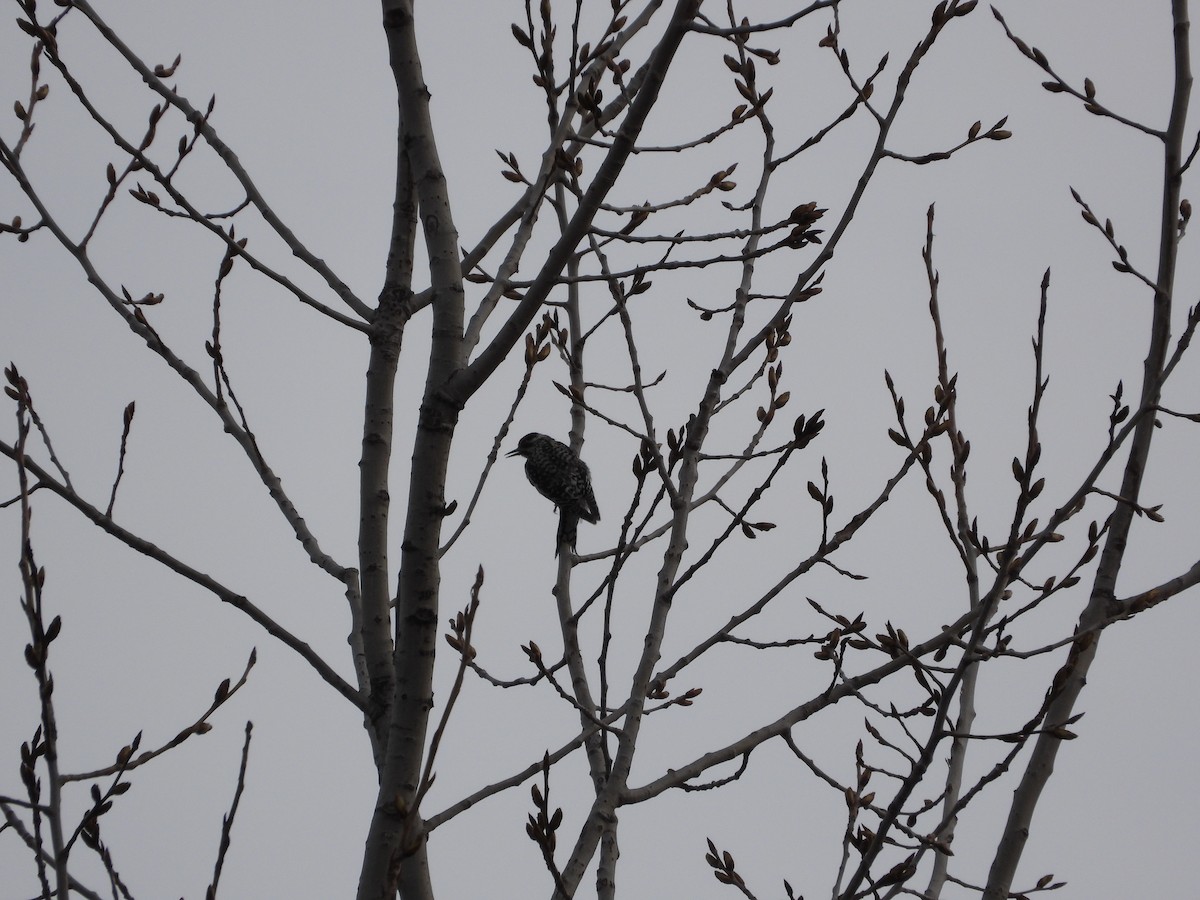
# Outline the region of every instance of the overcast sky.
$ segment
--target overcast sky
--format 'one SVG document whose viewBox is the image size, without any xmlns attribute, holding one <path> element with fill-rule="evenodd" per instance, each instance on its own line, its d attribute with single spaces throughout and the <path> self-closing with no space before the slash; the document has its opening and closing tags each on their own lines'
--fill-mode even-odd
<svg viewBox="0 0 1200 900">
<path fill-rule="evenodd" d="M 930 403 L 936 371 L 921 250 L 928 204 L 936 203 L 936 254 L 951 366 L 960 373 L 960 425 L 972 441 L 971 497 L 989 534 L 1002 535 L 1015 493 L 1009 460 L 1024 449 L 1039 282 L 1050 266 L 1043 460 L 1048 515 L 1101 451 L 1116 383 L 1136 396 L 1148 332 L 1150 292 L 1111 267 L 1111 249 L 1081 219 L 1068 187 L 1076 187 L 1146 271 L 1155 268 L 1161 156 L 1158 143 L 1039 88 L 1045 76 L 1015 50 L 983 6 L 946 32 L 916 78 L 891 146 L 914 156 L 958 144 L 977 118 L 987 127 L 1006 115 L 1013 139 L 976 145 L 937 166 L 884 165 L 814 300 L 798 308 L 784 362 L 791 414 L 826 409 L 827 428 L 762 515 L 783 523 L 686 594 L 663 656 L 670 660 L 812 549 L 819 525 L 802 486 L 827 458 L 840 521 L 866 503 L 899 463 L 884 368 L 917 412 Z M 215 730 L 141 771 L 102 827 L 135 897 L 203 896 L 236 774 L 245 720 L 255 725 L 247 787 L 223 884 L 226 897 L 346 897 L 355 887 L 376 785 L 361 718 L 291 652 L 210 596 L 94 530 L 44 493 L 35 502 L 34 537 L 50 611 L 65 620 L 53 657 L 65 771 L 102 767 L 141 729 L 155 747 L 195 719 L 256 645 L 260 661 L 246 689 L 215 717 Z M 44 231 L 24 244 L 0 234 L 0 358 L 19 367 L 77 488 L 103 508 L 113 479 L 124 404 L 138 403 L 117 520 L 255 601 L 351 678 L 341 586 L 309 564 L 239 450 L 195 398 L 122 324 Z M 377 6 L 369 3 L 125 1 L 104 15 L 150 64 L 184 57 L 175 82 L 199 107 L 216 94 L 214 125 L 294 232 L 365 300 L 378 294 L 390 223 L 396 106 Z M 1085 713 L 1040 806 L 1016 887 L 1054 871 L 1067 898 L 1182 896 L 1200 830 L 1184 799 L 1196 795 L 1195 596 L 1185 595 L 1107 633 L 1080 707 Z M 269 461 L 328 553 L 354 565 L 365 339 L 314 313 L 240 266 L 225 285 L 223 338 L 231 375 Z M 620 881 L 632 897 L 730 897 L 703 862 L 705 836 L 731 851 L 758 896 L 782 896 L 782 877 L 810 897 L 824 896 L 836 870 L 846 806 L 775 741 L 760 750 L 743 781 L 721 792 L 674 794 L 622 813 Z M 511 151 L 533 168 L 544 138 L 545 107 L 509 25 L 525 17 L 521 3 L 420 3 L 423 62 L 458 229 L 467 247 L 518 197 L 493 150 Z M 749 635 L 766 641 L 827 630 L 804 599 L 924 637 L 965 610 L 962 576 L 919 478 L 911 480 L 838 564 L 869 579 L 852 583 L 823 570 L 805 581 Z M 463 605 L 478 565 L 487 572 L 476 642 L 486 665 L 503 678 L 530 674 L 520 644 L 559 645 L 552 598 L 554 517 L 511 460 L 500 462 L 472 526 L 445 562 L 443 619 Z M 1167 0 L 997 0 L 1010 24 L 1076 86 L 1090 76 L 1104 105 L 1157 128 L 1165 124 L 1170 98 L 1170 15 Z M 633 778 L 635 785 L 766 722 L 820 689 L 829 672 L 804 649 L 768 656 L 718 652 L 674 687 L 704 687 L 704 702 L 650 721 Z M 203 372 L 219 247 L 125 199 L 110 212 L 93 248 L 101 273 L 136 296 L 163 291 L 154 326 Z M 499 691 L 469 680 L 426 805 L 430 813 L 534 760 L 575 733 L 577 715 L 543 690 Z M 485 803 L 434 834 L 430 855 L 441 896 L 513 899 L 551 893 L 536 847 L 524 836 L 525 787 Z M 716 338 L 684 304 L 728 305 L 737 279 L 734 270 L 661 276 L 635 309 L 649 377 L 669 372 L 655 398 L 661 429 L 681 423 L 694 408 Z M 1164 525 L 1137 522 L 1117 594 L 1124 597 L 1181 573 L 1197 560 L 1197 427 L 1173 419 L 1158 433 L 1143 502 L 1163 505 Z M 45 64 L 50 92 L 25 162 L 73 235 L 85 230 L 116 152 Z M 812 134 L 848 103 L 846 84 L 819 40 L 830 20 L 824 13 L 759 45 L 784 51 L 783 64 L 757 70 L 777 90 L 772 109 L 781 148 Z M 16 507 L 0 510 L 0 794 L 19 795 L 18 752 L 37 724 L 36 687 L 23 659 Z M 646 143 L 687 141 L 725 120 L 739 100 L 711 38 L 691 36 L 646 129 Z M 619 204 L 670 199 L 738 160 L 738 190 L 687 212 L 720 222 L 718 200 L 747 201 L 754 180 L 755 146 L 717 143 L 690 158 L 639 156 L 610 199 Z M 926 0 L 845 0 L 841 40 L 860 76 L 890 50 L 882 92 L 929 22 Z M 134 75 L 73 15 L 58 33 L 63 56 L 113 119 L 139 136 L 151 101 Z M 785 170 L 777 194 L 781 211 L 809 200 L 840 213 L 873 135 L 864 119 Z M 586 450 L 604 520 L 579 532 L 582 553 L 612 546 L 636 445 L 625 433 L 590 422 Z M 1064 653 L 994 669 L 980 686 L 980 731 L 1011 731 L 1031 716 Z M 448 496 L 464 506 L 521 374 L 514 361 L 467 411 L 455 446 Z M 795 739 L 837 778 L 849 779 L 864 709 L 848 706 L 795 730 Z M 1012 784 L 969 810 L 955 845 L 955 874 L 983 882 Z M 424 380 L 421 328 L 407 340 L 399 383 L 392 509 L 402 510 L 410 430 Z M 555 357 L 539 373 L 512 430 L 567 435 L 568 405 L 550 383 L 566 375 Z M 654 566 L 645 559 L 616 605 L 619 670 L 638 653 Z M 28 95 L 28 43 L 12 3 L 0 39 L 4 107 Z M 206 211 L 230 208 L 241 198 L 211 157 L 198 157 L 184 178 Z M 1086 598 L 1087 580 L 1040 613 L 1026 646 L 1068 634 Z M 34 893 L 28 855 L 0 834 L 0 900 Z M 566 806 L 568 836 L 588 787 L 579 761 L 556 768 L 552 802 Z M 251 245 L 314 292 L 323 287 L 250 217 Z M 1200 412 L 1200 368 L 1192 360 L 1175 373 L 1163 403 L 1185 412 Z M 589 349 L 596 381 L 628 381 L 616 333 Z M 1197 298 L 1197 269 L 1185 240 L 1176 292 L 1178 319 Z M 763 264 L 759 289 L 785 290 L 804 263 L 788 258 Z M 0 220 L 35 218 L 10 178 L 0 177 Z M 763 18 L 787 15 L 795 3 L 751 3 Z M 736 430 L 712 452 L 733 452 L 746 432 Z M 15 476 L 5 467 L 0 500 L 15 494 Z M 0 132 L 11 143 L 20 124 L 10 115 Z M 580 592 L 603 575 L 580 568 Z M 631 400 L 605 407 L 632 420 Z M 1079 544 L 1043 563 L 1066 564 Z"/>
</svg>

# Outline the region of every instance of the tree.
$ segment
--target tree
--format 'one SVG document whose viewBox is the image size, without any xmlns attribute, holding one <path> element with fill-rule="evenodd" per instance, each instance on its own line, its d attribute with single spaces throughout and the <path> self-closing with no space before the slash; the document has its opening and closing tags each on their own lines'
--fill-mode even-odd
<svg viewBox="0 0 1200 900">
<path fill-rule="evenodd" d="M 216 729 L 232 736 L 227 710 L 246 707 L 260 724 L 271 704 L 244 699 L 262 676 L 221 680 L 210 704 L 153 711 L 173 722 L 162 739 L 70 741 L 62 699 L 68 666 L 78 680 L 113 634 L 139 626 L 115 601 L 141 594 L 140 613 L 166 588 L 115 590 L 113 577 L 88 579 L 110 624 L 90 633 L 54 587 L 82 519 L 106 570 L 140 579 L 133 549 L 192 591 L 242 653 L 252 639 L 272 658 L 271 677 L 312 703 L 317 690 L 360 722 L 373 765 L 344 751 L 335 760 L 340 779 L 375 779 L 370 791 L 344 790 L 364 847 L 358 897 L 434 897 L 454 877 L 495 892 L 485 843 L 527 842 L 507 884 L 559 896 L 614 896 L 629 858 L 663 837 L 641 810 L 703 799 L 706 843 L 671 865 L 703 869 L 742 895 L 942 896 L 957 883 L 987 898 L 1056 887 L 1053 876 L 1017 875 L 1034 814 L 1063 742 L 1073 738 L 1102 636 L 1200 581 L 1200 563 L 1177 555 L 1117 588 L 1139 534 L 1171 525 L 1157 492 L 1188 495 L 1180 467 L 1159 463 L 1159 444 L 1186 448 L 1196 371 L 1185 358 L 1198 313 L 1174 301 L 1190 206 L 1180 191 L 1193 155 L 1185 121 L 1191 84 L 1186 1 L 1174 0 L 1170 113 L 1125 112 L 1088 79 L 1064 75 L 999 14 L 968 0 L 910 5 L 884 23 L 867 3 L 818 1 L 754 23 L 731 4 L 526 4 L 503 37 L 532 70 L 534 95 L 506 86 L 488 111 L 480 77 L 444 90 L 427 72 L 439 62 L 411 2 L 384 0 L 381 34 L 394 79 L 398 126 L 389 147 L 390 231 L 367 252 L 378 224 L 363 208 L 337 204 L 337 184 L 379 148 L 348 138 L 338 165 L 307 172 L 304 185 L 329 203 L 353 278 L 302 236 L 291 196 L 274 199 L 221 122 L 225 103 L 194 101 L 183 87 L 189 62 L 155 64 L 87 3 L 17 2 L 31 80 L 0 146 L 10 188 L 5 257 L 55 248 L 125 334 L 96 332 L 86 370 L 142 395 L 123 406 L 115 475 L 88 416 L 60 416 L 46 372 L 57 365 L 85 398 L 92 389 L 61 337 L 31 359 L 15 338 L 6 375 L 15 423 L 0 450 L 13 463 L 8 516 L 21 549 L 23 666 L 35 675 L 37 706 L 23 727 L 19 790 L 4 789 L 6 839 L 43 896 L 136 892 L 139 856 L 111 835 L 140 801 L 132 786 Z M 976 392 L 959 373 L 953 306 L 984 277 L 942 285 L 945 210 L 936 216 L 928 193 L 973 158 L 1000 166 L 1012 135 L 1005 116 L 942 110 L 932 69 L 966 78 L 972 61 L 953 57 L 970 27 L 1023 63 L 1025 78 L 1162 153 L 1153 241 L 1080 189 L 1072 194 L 1094 246 L 1113 263 L 1103 287 L 1140 306 L 1116 327 L 1121 356 L 1094 362 L 1065 400 L 1050 387 L 1056 336 L 1087 337 L 1083 327 L 1055 325 L 1057 275 L 1008 271 L 1006 318 L 1033 334 L 1032 355 L 1006 340 L 994 392 Z M 556 550 L 549 505 L 501 457 L 526 430 L 568 439 L 591 466 L 602 520 Z M 745 866 L 764 827 L 752 816 L 746 829 L 720 805 L 764 776 L 774 791 L 827 789 L 816 817 L 821 849 L 798 871 L 777 851 Z M 239 814 L 257 791 L 249 722 L 239 736 L 234 795 L 220 831 L 210 894 L 243 848 L 263 872 L 262 829 L 241 830 Z M 885 362 L 865 343 L 862 311 L 885 320 L 887 293 L 924 293 L 918 366 L 889 346 Z M 324 121 L 306 110 L 311 98 L 260 83 L 236 95 L 295 104 L 304 117 L 262 155 L 283 169 Z M 111 87 L 81 42 L 96 39 L 150 92 L 147 124 L 130 124 L 125 89 Z M 81 115 L 101 142 L 72 157 L 108 165 L 52 159 L 62 116 Z M 220 495 L 216 519 L 182 534 L 164 513 Z M 899 249 L 924 268 L 891 285 L 860 275 Z M 467 143 L 471 164 L 499 155 L 501 181 L 444 162 L 450 144 Z M 20 281 L 22 306 L 64 331 L 39 283 Z M 893 218 L 873 198 L 902 179 L 923 180 Z M 527 810 L 526 832 L 483 811 L 519 795 Z M 186 427 L 187 461 L 139 443 Z M 273 790 L 275 823 L 320 779 Z M 176 635 L 138 635 L 160 659 L 186 652 Z M 103 716 L 130 705 L 98 683 L 87 699 Z M 277 723 L 274 765 L 308 747 Z M 471 53 L 507 73 L 496 30 Z M 952 231 L 970 235 L 988 212 L 957 205 Z M 156 367 L 134 369 L 117 348 L 140 342 Z M 180 418 L 200 408 L 220 444 Z M 379 119 L 338 79 L 343 104 Z M 1124 371 L 1128 353 L 1145 353 L 1139 381 Z M 893 51 L 872 63 L 866 44 L 887 39 Z M 948 256 L 957 271 L 971 258 L 957 246 Z"/>
</svg>

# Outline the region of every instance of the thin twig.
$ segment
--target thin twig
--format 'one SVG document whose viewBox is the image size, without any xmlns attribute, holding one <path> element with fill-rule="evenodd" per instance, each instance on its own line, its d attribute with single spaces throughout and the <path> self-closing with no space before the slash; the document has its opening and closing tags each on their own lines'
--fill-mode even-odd
<svg viewBox="0 0 1200 900">
<path fill-rule="evenodd" d="M 213 878 L 206 892 L 206 900 L 216 900 L 218 886 L 227 853 L 231 845 L 231 831 L 244 789 L 253 724 L 248 720 L 245 727 L 245 736 L 234 795 L 228 812 L 223 818 L 217 858 L 214 867 Z"/>
</svg>

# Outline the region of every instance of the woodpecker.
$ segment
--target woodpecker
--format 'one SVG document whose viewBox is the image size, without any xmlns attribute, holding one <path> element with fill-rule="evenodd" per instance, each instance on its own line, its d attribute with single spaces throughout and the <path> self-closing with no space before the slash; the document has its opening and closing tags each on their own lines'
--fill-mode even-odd
<svg viewBox="0 0 1200 900">
<path fill-rule="evenodd" d="M 564 544 L 574 547 L 579 518 L 591 523 L 598 523 L 600 516 L 593 491 L 588 467 L 568 446 L 544 434 L 530 433 L 520 439 L 515 450 L 505 455 L 525 457 L 525 475 L 539 493 L 554 503 L 560 513 L 556 551 Z"/>
</svg>

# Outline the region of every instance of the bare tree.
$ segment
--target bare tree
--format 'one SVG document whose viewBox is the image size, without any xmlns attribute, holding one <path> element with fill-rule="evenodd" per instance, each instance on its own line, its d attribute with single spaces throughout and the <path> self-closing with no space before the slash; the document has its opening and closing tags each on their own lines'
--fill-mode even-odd
<svg viewBox="0 0 1200 900">
<path fill-rule="evenodd" d="M 737 783 L 771 745 L 796 763 L 786 777 L 820 783 L 844 799 L 846 819 L 827 824 L 840 846 L 830 882 L 803 886 L 839 898 L 945 895 L 949 885 L 996 900 L 1060 887 L 1052 876 L 1015 881 L 1033 816 L 1106 631 L 1200 582 L 1200 562 L 1123 597 L 1116 588 L 1134 528 L 1163 521 L 1160 506 L 1142 498 L 1156 432 L 1200 420 L 1163 400 L 1200 317 L 1173 307 L 1178 255 L 1191 211 L 1181 187 L 1197 150 L 1186 129 L 1191 84 L 1187 0 L 1172 0 L 1174 81 L 1168 121 L 1153 126 L 1107 106 L 1092 81 L 1066 78 L 995 11 L 995 31 L 1042 72 L 1045 89 L 1163 148 L 1156 263 L 1128 251 L 1116 226 L 1077 191 L 1073 200 L 1133 292 L 1151 297 L 1142 384 L 1113 390 L 1104 437 L 1066 480 L 1046 481 L 1042 457 L 1049 379 L 1046 324 L 1054 289 L 1047 269 L 1037 301 L 1021 452 L 1004 468 L 1015 489 L 1000 520 L 967 491 L 972 446 L 937 269 L 934 206 L 919 210 L 933 359 L 931 398 L 913 413 L 900 378 L 883 373 L 893 419 L 879 428 L 889 468 L 880 476 L 822 455 L 831 408 L 819 387 L 783 373 L 809 310 L 821 303 L 881 171 L 989 151 L 1012 135 L 1005 121 L 964 123 L 961 139 L 911 149 L 897 134 L 923 68 L 977 11 L 977 0 L 922 4 L 920 40 L 864 68 L 841 19 L 852 0 L 816 0 L 776 20 L 751 21 L 734 3 L 525 3 L 509 37 L 525 52 L 546 118 L 536 154 L 496 148 L 510 199 L 486 198 L 487 227 L 468 232 L 447 171 L 412 0 L 382 0 L 382 23 L 398 108 L 392 224 L 378 298 L 366 300 L 291 227 L 221 134 L 214 101 L 195 103 L 173 82 L 182 63 L 151 65 L 85 0 L 17 1 L 30 59 L 29 93 L 15 104 L 17 128 L 0 136 L 0 156 L 22 208 L 0 225 L 6 242 L 49 241 L 235 446 L 306 557 L 345 596 L 349 654 L 334 659 L 295 623 L 128 523 L 119 505 L 137 407 L 125 407 L 115 476 L 104 497 L 73 481 L 66 465 L 88 441 L 62 442 L 16 346 L 6 375 L 16 428 L 0 445 L 15 477 L 6 512 L 19 522 L 21 599 L 38 699 L 37 725 L 21 748 L 20 789 L 0 796 L 9 839 L 26 846 L 41 897 L 101 896 L 75 864 L 84 846 L 95 854 L 112 896 L 133 896 L 134 853 L 103 841 L 99 827 L 142 768 L 212 727 L 219 711 L 247 685 L 256 654 L 173 739 L 145 750 L 140 735 L 88 771 L 64 772 L 52 673 L 62 622 L 34 553 L 39 507 L 55 503 L 246 617 L 360 714 L 379 788 L 369 811 L 358 898 L 434 898 L 439 831 L 489 799 L 530 786 L 527 830 L 546 872 L 529 892 L 616 897 L 624 813 L 674 792 L 714 791 Z M 248 271 L 367 353 L 362 405 L 355 558 L 342 558 L 334 524 L 310 524 L 270 448 L 271 417 L 242 394 L 227 309 Z M 524 671 L 512 673 L 478 617 L 497 596 L 546 593 L 537 582 L 497 584 L 478 562 L 502 487 L 531 507 L 544 503 L 500 457 L 524 430 L 556 431 L 549 398 L 559 398 L 572 453 L 591 463 L 602 524 L 593 529 L 566 503 L 558 541 L 525 534 L 529 559 L 556 560 L 552 594 L 560 647 L 523 643 Z M 862 562 L 887 553 L 869 535 L 899 495 L 938 529 L 955 597 L 912 637 L 900 611 L 880 622 L 861 603 Z M 201 358 L 185 336 L 191 319 L 167 291 L 130 291 L 138 257 L 106 252 L 105 234 L 137 212 L 137 228 L 184 224 L 196 245 L 216 249 Z M 747 661 L 721 675 L 753 697 L 781 656 L 803 673 L 733 736 L 676 746 L 670 767 L 646 755 L 646 723 L 698 713 L 715 658 L 731 650 Z M 525 727 L 537 752 L 501 776 L 443 753 L 452 726 L 486 741 L 460 705 L 468 686 L 570 712 L 570 737 Z M 37 163 L 38 125 L 54 103 L 70 104 L 116 148 L 99 199 L 81 222 Z M 78 66 L 71 45 L 81 29 L 103 41 L 153 97 L 147 126 L 132 131 Z M 1015 787 L 989 869 L 958 863 L 952 849 L 961 818 L 1011 774 Z M 1048 657 L 1057 668 L 1045 689 L 987 717 L 999 730 L 976 727 L 980 685 Z M 794 108 L 811 84 L 769 73 L 795 55 L 813 56 L 840 80 L 819 88 L 838 108 L 802 134 Z M 838 770 L 824 763 L 802 732 L 850 705 L 865 718 Z M 704 860 L 728 892 L 762 896 L 728 847 L 750 839 L 714 821 Z M 254 790 L 247 722 L 233 797 L 221 829 L 208 896 L 216 897 L 243 794 Z M 861 150 L 857 171 L 837 186 L 811 177 L 806 162 L 847 133 Z M 1073 630 L 1048 633 L 1042 614 L 1084 594 Z M 696 104 L 685 126 L 658 127 L 667 94 Z M 729 114 L 710 86 L 731 83 L 741 100 Z M 224 181 L 217 192 L 191 172 L 217 163 Z M 91 796 L 79 815 L 63 795 L 86 783 Z M 834 506 L 835 486 L 855 480 L 851 509 Z M 828 584 L 835 603 L 807 595 L 811 583 Z M 671 194 L 640 201 L 655 176 Z M 391 465 L 411 440 L 407 478 Z M 679 302 L 690 283 L 713 288 Z"/>
</svg>

